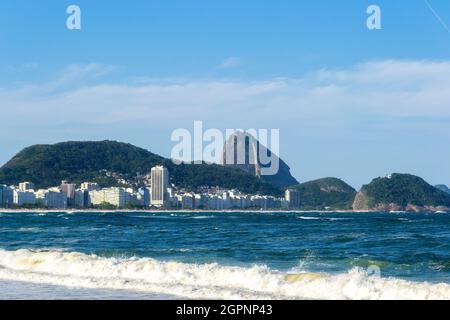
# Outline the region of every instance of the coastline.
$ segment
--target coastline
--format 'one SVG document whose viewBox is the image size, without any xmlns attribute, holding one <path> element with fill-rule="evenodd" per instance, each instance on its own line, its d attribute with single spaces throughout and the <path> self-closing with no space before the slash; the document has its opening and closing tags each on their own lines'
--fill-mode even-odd
<svg viewBox="0 0 450 320">
<path fill-rule="evenodd" d="M 170 209 L 160 210 L 153 209 L 143 210 L 117 209 L 113 210 L 89 209 L 0 209 L 0 213 L 69 213 L 67 214 L 74 213 L 175 213 L 173 212 L 182 213 L 279 213 L 283 214 L 290 213 L 357 213 L 370 213 L 381 212 L 374 210 L 245 210 L 241 209 L 231 210 L 211 210 L 197 209 L 199 210 L 178 209 L 168 210 Z"/>
<path fill-rule="evenodd" d="M 440 214 L 450 213 L 449 211 L 444 212 L 428 211 L 396 211 L 370 210 L 246 210 L 242 209 L 230 210 L 208 210 L 200 209 L 196 210 L 176 209 L 171 210 L 167 209 L 161 210 L 152 209 L 144 210 L 117 209 L 113 210 L 79 209 L 5 209 L 0 209 L 0 213 L 65 213 L 69 214 L 74 213 L 163 213 L 218 213 L 238 213 L 242 214 L 249 213 L 264 213 L 297 214 L 310 213 L 314 214 L 321 213 L 329 213 L 333 214 L 338 213 L 352 213 L 356 214 L 373 213 L 409 213 L 413 214 L 426 213 L 431 213 Z"/>
<path fill-rule="evenodd" d="M 184 298 L 169 294 L 159 293 L 119 289 L 79 287 L 52 284 L 29 281 L 20 281 L 5 279 L 0 279 L 0 286 L 3 290 L 0 294 L 0 299 L 5 300 L 93 300 L 175 300 Z"/>
</svg>

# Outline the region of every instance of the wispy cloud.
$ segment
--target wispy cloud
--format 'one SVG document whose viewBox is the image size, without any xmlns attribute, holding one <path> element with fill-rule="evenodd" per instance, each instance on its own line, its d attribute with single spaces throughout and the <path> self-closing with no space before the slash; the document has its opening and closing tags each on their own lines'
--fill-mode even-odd
<svg viewBox="0 0 450 320">
<path fill-rule="evenodd" d="M 65 82 L 69 82 L 86 79 L 87 78 L 93 79 L 101 77 L 107 75 L 117 69 L 113 66 L 107 66 L 95 63 L 85 64 L 86 65 L 75 64 L 69 65 L 62 73 L 58 81 Z"/>
<path fill-rule="evenodd" d="M 239 58 L 235 57 L 229 57 L 220 63 L 219 68 L 222 69 L 229 69 L 238 67 L 241 65 L 241 61 Z"/>
<path fill-rule="evenodd" d="M 407 118 L 411 117 L 450 118 L 450 78 L 450 62 L 389 60 L 369 62 L 346 69 L 336 70 L 322 69 L 297 79 L 279 78 L 262 81 L 203 80 L 157 81 L 131 85 L 100 83 L 85 85 L 82 80 L 102 75 L 112 69 L 95 65 L 67 68 L 62 77 L 52 82 L 12 89 L 0 88 L 0 125 L 40 121 L 44 123 L 99 123 L 103 124 L 129 121 L 144 122 L 158 117 L 160 125 L 175 119 L 220 119 L 233 122 L 237 115 L 261 121 L 270 121 L 282 115 L 290 115 L 286 121 L 298 123 L 331 116 L 330 122 L 336 119 L 348 119 L 367 116 Z M 49 91 L 48 87 L 61 87 L 62 83 L 65 90 Z"/>
</svg>

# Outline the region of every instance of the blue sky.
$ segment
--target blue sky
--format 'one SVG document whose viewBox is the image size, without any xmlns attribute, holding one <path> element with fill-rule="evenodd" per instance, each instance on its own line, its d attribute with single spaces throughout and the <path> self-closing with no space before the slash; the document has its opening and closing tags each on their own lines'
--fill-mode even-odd
<svg viewBox="0 0 450 320">
<path fill-rule="evenodd" d="M 449 157 L 450 91 L 450 33 L 444 24 L 450 25 L 450 2 L 443 0 L 366 1 L 360 0 L 332 1 L 234 1 L 117 1 L 47 0 L 39 1 L 2 0 L 0 6 L 0 163 L 4 163 L 22 148 L 35 143 L 50 143 L 68 140 L 114 139 L 133 143 L 168 157 L 173 144 L 169 136 L 175 128 L 192 128 L 194 120 L 203 120 L 206 128 L 279 128 L 281 136 L 281 156 L 290 165 L 295 176 L 301 181 L 328 176 L 338 176 L 358 188 L 375 177 L 392 172 L 408 172 L 422 176 L 431 183 L 450 183 Z M 66 30 L 66 8 L 71 4 L 80 5 L 82 12 L 82 31 Z M 371 4 L 380 5 L 382 12 L 382 30 L 370 31 L 366 28 L 366 8 Z"/>
</svg>

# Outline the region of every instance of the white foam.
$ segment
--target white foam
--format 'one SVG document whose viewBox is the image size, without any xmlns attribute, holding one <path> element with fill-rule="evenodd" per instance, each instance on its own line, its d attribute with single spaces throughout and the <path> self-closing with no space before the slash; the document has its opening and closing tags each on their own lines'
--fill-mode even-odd
<svg viewBox="0 0 450 320">
<path fill-rule="evenodd" d="M 215 264 L 187 264 L 175 262 L 164 262 L 146 258 L 105 258 L 73 252 L 44 251 L 36 252 L 25 250 L 12 251 L 0 250 L 0 280 L 18 281 L 80 288 L 101 289 L 119 289 L 171 295 L 194 299 L 450 299 L 450 284 L 431 284 L 424 282 L 413 282 L 391 278 L 369 277 L 358 268 L 339 275 L 330 275 L 295 277 L 301 281 L 286 281 L 286 274 L 274 271 L 264 266 L 245 267 L 232 267 Z"/>
<path fill-rule="evenodd" d="M 322 220 L 322 218 L 318 217 L 301 216 L 300 216 L 296 218 L 299 218 L 297 219 L 306 220 Z"/>
<path fill-rule="evenodd" d="M 23 232 L 36 233 L 42 231 L 42 229 L 38 228 L 34 228 L 32 227 L 28 228 L 22 227 L 17 230 L 17 232 Z"/>
<path fill-rule="evenodd" d="M 337 221 L 350 220 L 350 218 L 339 218 L 321 217 L 303 216 L 299 216 L 296 218 L 303 220 L 318 220 L 330 222 Z"/>
</svg>

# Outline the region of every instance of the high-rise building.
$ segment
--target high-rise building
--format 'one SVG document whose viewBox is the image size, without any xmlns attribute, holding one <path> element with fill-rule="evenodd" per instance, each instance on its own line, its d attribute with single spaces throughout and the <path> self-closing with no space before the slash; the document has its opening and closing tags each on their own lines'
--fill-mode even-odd
<svg viewBox="0 0 450 320">
<path fill-rule="evenodd" d="M 71 183 L 69 183 L 66 181 L 62 181 L 61 185 L 60 187 L 62 192 L 66 193 L 67 197 L 67 204 L 69 207 L 73 207 L 75 204 L 75 195 L 76 185 Z"/>
<path fill-rule="evenodd" d="M 291 209 L 296 209 L 300 208 L 300 192 L 297 190 L 291 189 L 287 189 L 285 192 L 285 199 L 287 202 L 290 210 Z"/>
<path fill-rule="evenodd" d="M 167 190 L 169 186 L 169 175 L 168 171 L 165 167 L 161 166 L 156 166 L 151 169 L 151 206 L 163 207 L 167 205 L 169 200 L 169 196 Z"/>
<path fill-rule="evenodd" d="M 23 182 L 19 184 L 19 190 L 22 191 L 34 190 L 35 188 L 34 184 L 31 182 Z"/>
</svg>

